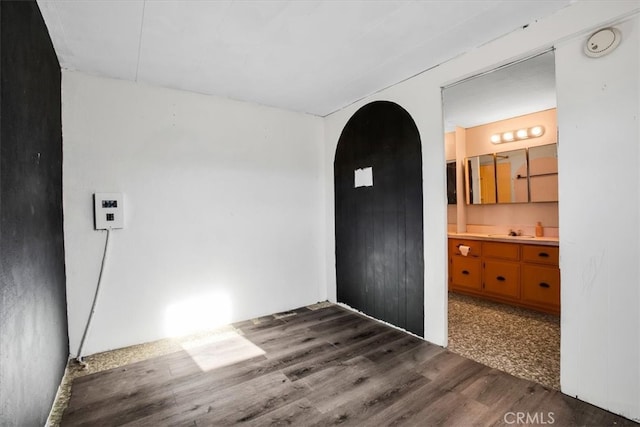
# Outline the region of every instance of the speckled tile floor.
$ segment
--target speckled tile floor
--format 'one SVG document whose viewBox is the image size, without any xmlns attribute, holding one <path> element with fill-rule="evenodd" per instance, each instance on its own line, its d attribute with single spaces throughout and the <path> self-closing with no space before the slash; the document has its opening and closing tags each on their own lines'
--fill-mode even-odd
<svg viewBox="0 0 640 427">
<path fill-rule="evenodd" d="M 449 292 L 449 350 L 493 368 L 499 369 L 515 376 L 534 381 L 552 389 L 560 390 L 560 316 L 546 314 Z"/>
</svg>

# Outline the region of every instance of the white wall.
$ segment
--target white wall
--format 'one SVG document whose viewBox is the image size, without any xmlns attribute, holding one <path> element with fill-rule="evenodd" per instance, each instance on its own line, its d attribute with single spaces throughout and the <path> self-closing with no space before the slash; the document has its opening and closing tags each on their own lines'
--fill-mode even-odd
<svg viewBox="0 0 640 427">
<path fill-rule="evenodd" d="M 93 230 L 92 192 L 123 192 L 125 204 L 125 229 L 112 232 L 111 245 L 98 307 L 83 353 L 87 354 L 157 339 L 176 333 L 295 308 L 325 299 L 322 171 L 324 167 L 322 155 L 323 122 L 320 118 L 234 101 L 64 71 L 63 76 L 64 216 L 69 332 L 72 355 L 77 350 L 97 280 L 106 232 Z"/>
<path fill-rule="evenodd" d="M 559 123 L 560 127 L 559 163 L 560 177 L 560 249 L 562 257 L 562 319 L 561 371 L 563 392 L 598 404 L 617 413 L 640 418 L 640 191 L 640 131 L 638 118 L 640 95 L 640 19 L 636 17 L 615 26 L 622 31 L 622 42 L 618 49 L 600 59 L 591 59 L 582 54 L 584 37 L 558 44 L 556 67 Z"/>
<path fill-rule="evenodd" d="M 622 96 L 624 111 L 624 117 L 608 115 L 601 117 L 591 106 L 591 95 L 598 91 L 608 91 L 594 76 L 602 76 L 606 68 L 621 67 L 619 59 L 603 59 L 601 65 L 590 61 L 586 77 L 577 77 L 586 70 L 580 50 L 581 45 L 592 31 L 638 11 L 638 1 L 608 1 L 604 2 L 577 2 L 550 17 L 543 19 L 406 81 L 364 99 L 326 118 L 325 134 L 326 236 L 326 256 L 327 294 L 332 301 L 336 298 L 335 283 L 333 161 L 339 135 L 346 122 L 358 108 L 374 100 L 388 100 L 398 103 L 412 115 L 420 131 L 423 146 L 425 287 L 425 339 L 441 345 L 447 345 L 447 294 L 445 161 L 440 88 L 461 79 L 557 45 L 561 46 L 556 55 L 561 68 L 558 72 L 560 147 L 560 187 L 562 298 L 562 389 L 594 404 L 631 418 L 640 419 L 639 364 L 640 325 L 638 321 L 640 276 L 638 270 L 638 194 L 640 187 L 637 172 L 640 162 L 638 154 L 638 115 L 637 24 L 626 27 L 624 37 L 627 71 L 619 71 L 604 80 L 617 88 L 606 95 L 607 105 Z M 630 155 L 618 162 L 610 155 L 611 139 L 604 136 L 620 123 L 614 141 L 624 140 L 625 145 L 637 144 Z M 574 78 L 585 86 L 591 80 L 592 87 L 575 100 L 567 101 L 581 90 L 567 81 Z M 588 188 L 580 178 L 585 170 L 603 180 L 589 179 L 596 187 Z M 627 179 L 624 189 L 613 189 L 609 186 L 622 175 Z M 563 145 L 564 131 L 573 143 Z M 619 93 L 617 87 L 627 86 L 627 94 Z M 595 327 L 599 315 L 604 315 L 602 324 Z M 606 227 L 615 222 L 612 232 L 606 232 Z M 601 199 L 600 194 L 610 191 L 611 195 Z M 594 259 L 584 259 L 590 254 L 600 255 Z M 584 355 L 584 350 L 594 351 L 589 357 Z M 591 131 L 592 137 L 582 138 Z M 585 162 L 576 164 L 577 157 Z M 599 226 L 602 231 L 592 234 Z M 568 222 L 576 220 L 570 228 Z M 635 96 L 635 104 L 629 100 Z"/>
</svg>

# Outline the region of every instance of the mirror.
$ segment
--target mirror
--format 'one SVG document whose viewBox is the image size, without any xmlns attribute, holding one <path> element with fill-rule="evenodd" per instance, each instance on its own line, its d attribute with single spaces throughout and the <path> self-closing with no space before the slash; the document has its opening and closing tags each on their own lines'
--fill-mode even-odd
<svg viewBox="0 0 640 427">
<path fill-rule="evenodd" d="M 526 149 L 516 150 L 496 153 L 496 175 L 497 203 L 528 203 L 527 166 Z"/>
<path fill-rule="evenodd" d="M 557 143 L 540 146 L 466 158 L 467 204 L 523 203 L 532 202 L 558 202 L 558 192 Z"/>
<path fill-rule="evenodd" d="M 529 148 L 529 161 L 530 175 L 529 179 L 530 193 L 530 202 L 558 202 L 558 173 L 557 150 L 557 144 L 550 144 Z"/>
<path fill-rule="evenodd" d="M 453 205 L 457 204 L 456 174 L 457 170 L 456 161 L 452 160 L 453 161 L 447 161 L 446 165 L 447 175 L 447 199 L 449 205 Z"/>
<path fill-rule="evenodd" d="M 467 158 L 465 164 L 466 164 L 467 204 L 496 204 L 496 186 L 495 159 L 493 154 L 484 155 Z"/>
</svg>

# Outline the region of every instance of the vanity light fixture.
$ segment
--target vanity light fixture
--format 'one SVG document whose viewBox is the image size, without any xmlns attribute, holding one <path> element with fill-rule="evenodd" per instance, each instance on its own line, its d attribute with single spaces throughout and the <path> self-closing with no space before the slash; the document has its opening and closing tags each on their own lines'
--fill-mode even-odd
<svg viewBox="0 0 640 427">
<path fill-rule="evenodd" d="M 545 130 L 543 126 L 539 125 L 528 128 L 525 128 L 511 131 L 507 131 L 502 133 L 494 134 L 490 137 L 490 141 L 494 144 L 497 144 L 507 142 L 512 142 L 518 140 L 522 140 L 530 138 L 535 138 L 539 137 L 543 135 Z"/>
</svg>

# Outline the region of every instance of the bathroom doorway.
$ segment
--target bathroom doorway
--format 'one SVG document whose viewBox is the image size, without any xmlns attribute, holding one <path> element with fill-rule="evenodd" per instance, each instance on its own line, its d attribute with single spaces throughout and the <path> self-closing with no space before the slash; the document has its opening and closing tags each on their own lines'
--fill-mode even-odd
<svg viewBox="0 0 640 427">
<path fill-rule="evenodd" d="M 557 144 L 555 63 L 553 50 L 542 53 L 451 85 L 443 89 L 444 122 L 448 204 L 448 346 L 450 350 L 489 366 L 539 383 L 550 388 L 559 389 L 560 344 L 560 296 Z"/>
</svg>

